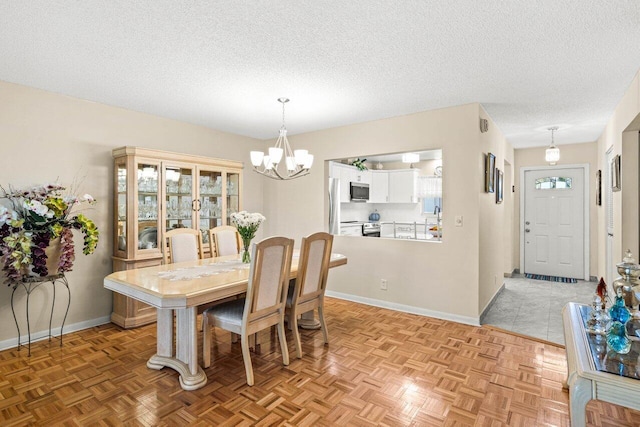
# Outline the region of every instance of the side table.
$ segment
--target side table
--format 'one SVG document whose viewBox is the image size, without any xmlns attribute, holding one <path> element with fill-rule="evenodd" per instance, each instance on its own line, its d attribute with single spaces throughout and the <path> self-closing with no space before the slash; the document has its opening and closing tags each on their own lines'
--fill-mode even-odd
<svg viewBox="0 0 640 427">
<path fill-rule="evenodd" d="M 43 284 L 48 283 L 52 283 L 53 292 L 50 317 L 48 336 L 50 342 L 53 337 L 51 331 L 52 321 L 56 298 L 56 283 L 61 283 L 66 289 L 68 293 L 68 301 L 64 317 L 61 326 L 59 340 L 62 348 L 62 339 L 64 324 L 69 310 L 71 297 L 67 279 L 63 273 L 42 277 L 32 277 L 26 278 L 19 282 L 13 285 L 11 297 L 11 306 L 12 312 L 18 333 L 18 350 L 22 346 L 21 341 L 21 334 L 20 329 L 16 315 L 14 305 L 14 298 L 18 289 L 24 289 L 27 295 L 26 302 L 26 319 L 28 339 L 28 357 L 31 357 L 31 337 L 29 309 L 30 296 L 32 292 Z"/>
<path fill-rule="evenodd" d="M 587 403 L 592 399 L 596 399 L 634 409 L 640 411 L 640 379 L 628 377 L 598 370 L 591 350 L 588 336 L 580 310 L 581 305 L 576 303 L 568 303 L 563 309 L 562 313 L 568 366 L 568 373 L 567 384 L 569 391 L 571 427 L 583 427 L 586 422 L 585 411 Z M 639 355 L 635 346 L 630 355 L 637 359 Z M 626 365 L 619 362 L 621 372 Z"/>
</svg>

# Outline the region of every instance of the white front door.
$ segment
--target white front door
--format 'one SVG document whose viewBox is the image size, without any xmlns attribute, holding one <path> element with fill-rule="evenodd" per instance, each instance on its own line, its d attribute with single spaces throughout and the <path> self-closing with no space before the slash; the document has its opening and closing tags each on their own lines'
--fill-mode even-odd
<svg viewBox="0 0 640 427">
<path fill-rule="evenodd" d="M 523 229 L 524 253 L 524 273 L 573 278 L 585 279 L 585 209 L 584 168 L 546 168 L 539 170 L 525 170 L 524 225 Z"/>
</svg>

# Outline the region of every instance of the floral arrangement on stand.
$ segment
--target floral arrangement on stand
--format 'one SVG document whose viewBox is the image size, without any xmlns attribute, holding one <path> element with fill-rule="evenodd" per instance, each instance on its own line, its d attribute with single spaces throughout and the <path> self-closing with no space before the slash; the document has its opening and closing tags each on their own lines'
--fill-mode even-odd
<svg viewBox="0 0 640 427">
<path fill-rule="evenodd" d="M 80 230 L 84 236 L 83 254 L 87 255 L 93 253 L 98 243 L 99 233 L 93 221 L 82 214 L 72 214 L 72 210 L 83 203 L 94 204 L 96 200 L 88 194 L 81 197 L 70 195 L 64 195 L 66 188 L 56 183 L 24 190 L 16 190 L 10 187 L 8 191 L 0 185 L 0 199 L 7 199 L 11 206 L 0 205 L 0 264 L 10 286 L 28 277 L 43 277 L 72 270 L 75 258 L 72 229 Z M 51 248 L 60 246 L 58 265 L 47 265 L 48 258 L 53 257 Z M 57 271 L 48 271 L 57 268 Z"/>
<path fill-rule="evenodd" d="M 232 213 L 230 217 L 232 225 L 235 226 L 239 233 L 243 243 L 242 259 L 243 263 L 251 263 L 251 258 L 249 248 L 251 240 L 253 239 L 261 223 L 267 219 L 262 214 L 258 213 L 250 213 L 246 211 L 241 211 L 236 213 Z"/>
</svg>

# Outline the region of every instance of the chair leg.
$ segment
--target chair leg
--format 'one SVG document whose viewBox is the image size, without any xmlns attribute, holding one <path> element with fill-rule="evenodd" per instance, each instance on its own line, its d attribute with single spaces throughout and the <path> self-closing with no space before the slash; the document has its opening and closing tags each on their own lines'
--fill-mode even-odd
<svg viewBox="0 0 640 427">
<path fill-rule="evenodd" d="M 278 324 L 278 336 L 280 343 L 283 359 L 283 363 L 286 367 L 289 365 L 289 357 L 288 348 L 286 340 L 286 335 L 284 323 L 284 318 L 281 318 L 281 320 Z"/>
<path fill-rule="evenodd" d="M 243 357 L 247 379 L 247 383 L 250 387 L 254 385 L 254 379 L 252 367 L 252 363 L 250 358 L 249 343 L 249 337 L 245 332 L 241 336 L 241 344 Z"/>
<path fill-rule="evenodd" d="M 289 330 L 293 330 L 293 326 L 292 313 L 290 310 L 288 317 L 287 315 L 287 322 L 288 328 Z"/>
<path fill-rule="evenodd" d="M 257 354 L 260 354 L 260 345 L 258 333 L 256 333 L 252 335 L 253 345 L 254 352 Z"/>
<path fill-rule="evenodd" d="M 296 356 L 298 359 L 302 359 L 302 344 L 300 341 L 300 331 L 298 328 L 298 315 L 294 315 L 290 317 L 292 321 L 291 323 L 293 328 L 292 334 L 293 332 L 293 342 L 295 343 L 296 347 Z"/>
<path fill-rule="evenodd" d="M 203 362 L 204 368 L 208 368 L 211 363 L 211 331 L 209 326 L 208 317 L 204 312 L 202 318 L 202 325 L 203 345 L 202 343 L 203 349 Z"/>
<path fill-rule="evenodd" d="M 318 315 L 321 326 L 321 328 L 323 335 L 325 344 L 329 344 L 328 333 L 324 315 L 324 310 L 322 305 L 318 306 Z"/>
</svg>

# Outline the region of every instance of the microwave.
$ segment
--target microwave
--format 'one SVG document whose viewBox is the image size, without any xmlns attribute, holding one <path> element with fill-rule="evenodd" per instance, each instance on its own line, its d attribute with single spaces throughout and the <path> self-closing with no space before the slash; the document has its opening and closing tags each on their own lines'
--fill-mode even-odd
<svg viewBox="0 0 640 427">
<path fill-rule="evenodd" d="M 369 184 L 362 183 L 358 182 L 350 182 L 350 200 L 353 202 L 365 202 L 369 200 Z"/>
</svg>

